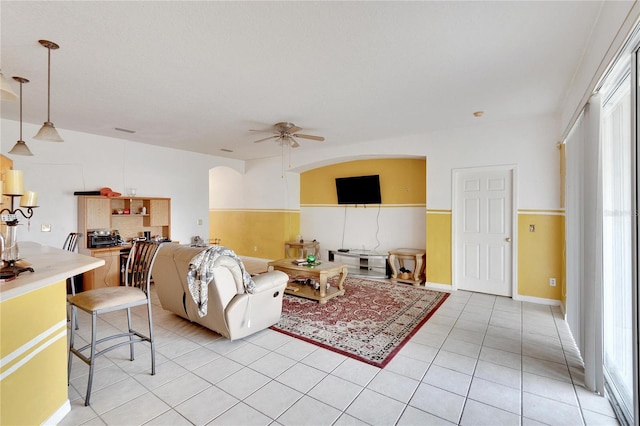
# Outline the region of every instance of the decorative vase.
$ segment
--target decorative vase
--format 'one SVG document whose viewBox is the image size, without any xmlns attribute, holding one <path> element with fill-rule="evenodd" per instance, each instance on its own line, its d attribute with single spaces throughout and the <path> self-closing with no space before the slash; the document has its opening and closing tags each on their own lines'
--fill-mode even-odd
<svg viewBox="0 0 640 426">
<path fill-rule="evenodd" d="M 6 235 L 4 242 L 4 249 L 2 252 L 2 260 L 8 262 L 16 262 L 19 258 L 19 251 L 17 237 L 17 226 L 8 224 L 7 228 Z"/>
</svg>

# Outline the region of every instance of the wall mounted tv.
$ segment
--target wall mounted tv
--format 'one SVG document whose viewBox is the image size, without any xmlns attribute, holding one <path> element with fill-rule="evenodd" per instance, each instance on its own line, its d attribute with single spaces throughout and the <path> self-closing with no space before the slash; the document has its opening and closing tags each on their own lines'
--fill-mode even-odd
<svg viewBox="0 0 640 426">
<path fill-rule="evenodd" d="M 368 176 L 355 176 L 351 177 L 335 178 L 337 194 L 338 204 L 381 204 L 381 197 L 379 175 L 370 175 Z"/>
</svg>

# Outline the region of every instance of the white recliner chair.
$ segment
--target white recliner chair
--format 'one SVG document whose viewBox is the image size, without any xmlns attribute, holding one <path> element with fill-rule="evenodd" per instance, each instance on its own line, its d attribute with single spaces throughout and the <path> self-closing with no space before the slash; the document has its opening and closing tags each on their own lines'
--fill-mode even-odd
<svg viewBox="0 0 640 426">
<path fill-rule="evenodd" d="M 242 271 L 235 257 L 221 256 L 214 261 L 213 278 L 208 286 L 208 302 L 205 316 L 200 316 L 197 304 L 190 293 L 187 276 L 191 260 L 208 247 L 193 247 L 176 244 L 164 244 L 159 251 L 152 272 L 157 294 L 163 308 L 191 321 L 215 331 L 231 340 L 238 339 L 264 329 L 278 322 L 282 311 L 282 297 L 289 278 L 285 273 L 278 271 L 267 272 L 252 277 L 256 285 L 254 293 L 249 293 L 245 290 Z"/>
</svg>

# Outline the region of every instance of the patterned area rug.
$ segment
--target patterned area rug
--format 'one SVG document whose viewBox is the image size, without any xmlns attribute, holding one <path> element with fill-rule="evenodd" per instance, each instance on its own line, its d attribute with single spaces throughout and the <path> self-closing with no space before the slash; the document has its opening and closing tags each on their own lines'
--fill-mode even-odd
<svg viewBox="0 0 640 426">
<path fill-rule="evenodd" d="M 283 311 L 280 321 L 270 328 L 278 331 L 373 365 L 382 368 L 391 360 L 409 339 L 430 317 L 450 294 L 408 285 L 348 277 L 345 281 L 345 295 L 333 298 L 323 305 L 311 300 L 285 294 L 283 301 Z"/>
</svg>

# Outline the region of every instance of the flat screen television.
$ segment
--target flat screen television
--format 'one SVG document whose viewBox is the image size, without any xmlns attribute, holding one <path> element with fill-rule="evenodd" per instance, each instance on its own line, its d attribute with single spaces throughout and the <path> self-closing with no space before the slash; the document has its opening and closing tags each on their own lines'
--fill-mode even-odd
<svg viewBox="0 0 640 426">
<path fill-rule="evenodd" d="M 338 204 L 381 204 L 381 197 L 379 175 L 369 175 L 367 176 L 355 176 L 351 177 L 335 178 L 337 194 Z"/>
</svg>

